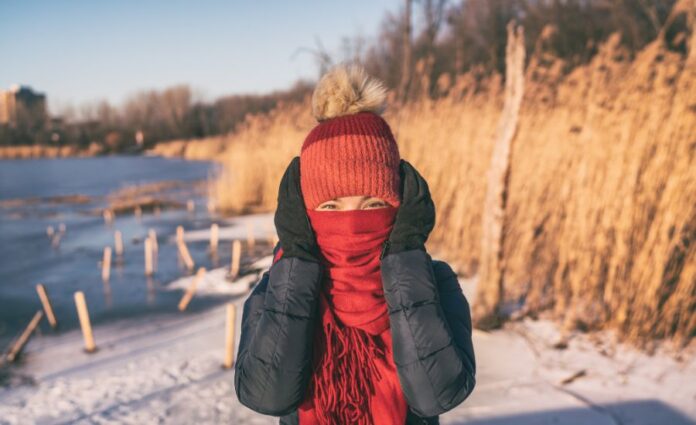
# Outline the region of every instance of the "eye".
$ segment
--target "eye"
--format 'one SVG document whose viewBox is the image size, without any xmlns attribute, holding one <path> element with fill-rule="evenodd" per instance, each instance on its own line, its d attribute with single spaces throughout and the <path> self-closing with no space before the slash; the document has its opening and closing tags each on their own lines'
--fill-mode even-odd
<svg viewBox="0 0 696 425">
<path fill-rule="evenodd" d="M 387 206 L 385 205 L 387 204 L 383 201 L 379 200 L 373 200 L 375 201 L 370 201 L 366 204 L 365 209 L 380 208 Z"/>
<path fill-rule="evenodd" d="M 319 206 L 318 209 L 323 210 L 332 210 L 336 209 L 336 204 L 334 203 L 326 203 Z"/>
</svg>

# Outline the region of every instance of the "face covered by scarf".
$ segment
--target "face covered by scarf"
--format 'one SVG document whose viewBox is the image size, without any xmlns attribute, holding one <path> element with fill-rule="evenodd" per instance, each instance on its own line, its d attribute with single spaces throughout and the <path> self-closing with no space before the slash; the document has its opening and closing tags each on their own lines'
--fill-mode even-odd
<svg viewBox="0 0 696 425">
<path fill-rule="evenodd" d="M 404 425 L 407 408 L 393 361 L 389 317 L 380 272 L 380 255 L 383 242 L 387 239 L 392 229 L 397 208 L 392 206 L 375 209 L 339 211 L 317 211 L 308 209 L 307 213 L 316 236 L 326 271 L 319 299 L 319 314 L 321 321 L 315 334 L 313 372 L 307 396 L 298 409 L 300 425 L 328 425 L 355 424 Z"/>
</svg>

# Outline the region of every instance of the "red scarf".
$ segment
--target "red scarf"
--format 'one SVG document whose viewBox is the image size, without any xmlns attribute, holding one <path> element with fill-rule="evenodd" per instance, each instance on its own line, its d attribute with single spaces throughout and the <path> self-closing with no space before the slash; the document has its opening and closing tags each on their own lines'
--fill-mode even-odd
<svg viewBox="0 0 696 425">
<path fill-rule="evenodd" d="M 338 211 L 307 211 L 327 271 L 319 298 L 321 326 L 317 326 L 314 339 L 313 371 L 307 394 L 298 411 L 300 425 L 402 425 L 406 422 L 407 403 L 403 395 L 393 360 L 389 319 L 380 272 L 380 256 L 382 245 L 391 232 L 397 208 L 389 206 L 377 209 Z"/>
</svg>

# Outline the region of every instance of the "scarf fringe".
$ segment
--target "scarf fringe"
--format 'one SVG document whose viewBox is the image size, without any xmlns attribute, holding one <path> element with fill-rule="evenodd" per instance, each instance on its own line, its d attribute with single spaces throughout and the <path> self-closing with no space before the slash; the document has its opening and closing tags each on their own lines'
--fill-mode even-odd
<svg viewBox="0 0 696 425">
<path fill-rule="evenodd" d="M 329 321 L 323 325 L 323 332 L 319 333 L 320 340 L 326 347 L 312 377 L 312 387 L 318 401 L 315 405 L 317 419 L 320 424 L 325 425 L 343 424 L 374 425 L 371 418 L 368 394 L 375 394 L 373 381 L 382 378 L 373 359 L 385 357 L 385 348 L 376 342 L 379 338 L 357 328 L 340 326 L 337 322 Z"/>
</svg>

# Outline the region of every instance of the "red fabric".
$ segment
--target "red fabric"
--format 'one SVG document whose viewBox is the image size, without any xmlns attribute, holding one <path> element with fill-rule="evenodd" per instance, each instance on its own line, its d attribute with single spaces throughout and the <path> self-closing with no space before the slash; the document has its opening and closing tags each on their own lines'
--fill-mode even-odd
<svg viewBox="0 0 696 425">
<path fill-rule="evenodd" d="M 274 264 L 282 257 L 283 251 L 282 247 L 278 247 L 278 249 L 273 259 L 272 264 Z"/>
<path fill-rule="evenodd" d="M 397 208 L 387 207 L 376 209 L 340 211 L 321 211 L 307 210 L 327 271 L 319 298 L 321 326 L 317 326 L 314 343 L 313 373 L 306 397 L 298 409 L 300 425 L 337 425 L 348 424 L 403 425 L 406 419 L 407 403 L 403 395 L 393 360 L 389 320 L 380 273 L 380 256 L 382 245 L 391 231 Z"/>
<path fill-rule="evenodd" d="M 383 199 L 393 206 L 398 208 L 400 201 L 399 197 L 400 179 L 399 170 L 400 156 L 397 143 L 387 122 L 378 114 L 366 110 L 358 113 L 336 117 L 320 122 L 306 137 L 301 148 L 300 157 L 300 182 L 306 208 L 313 210 L 324 201 L 339 197 L 366 194 Z"/>
</svg>

